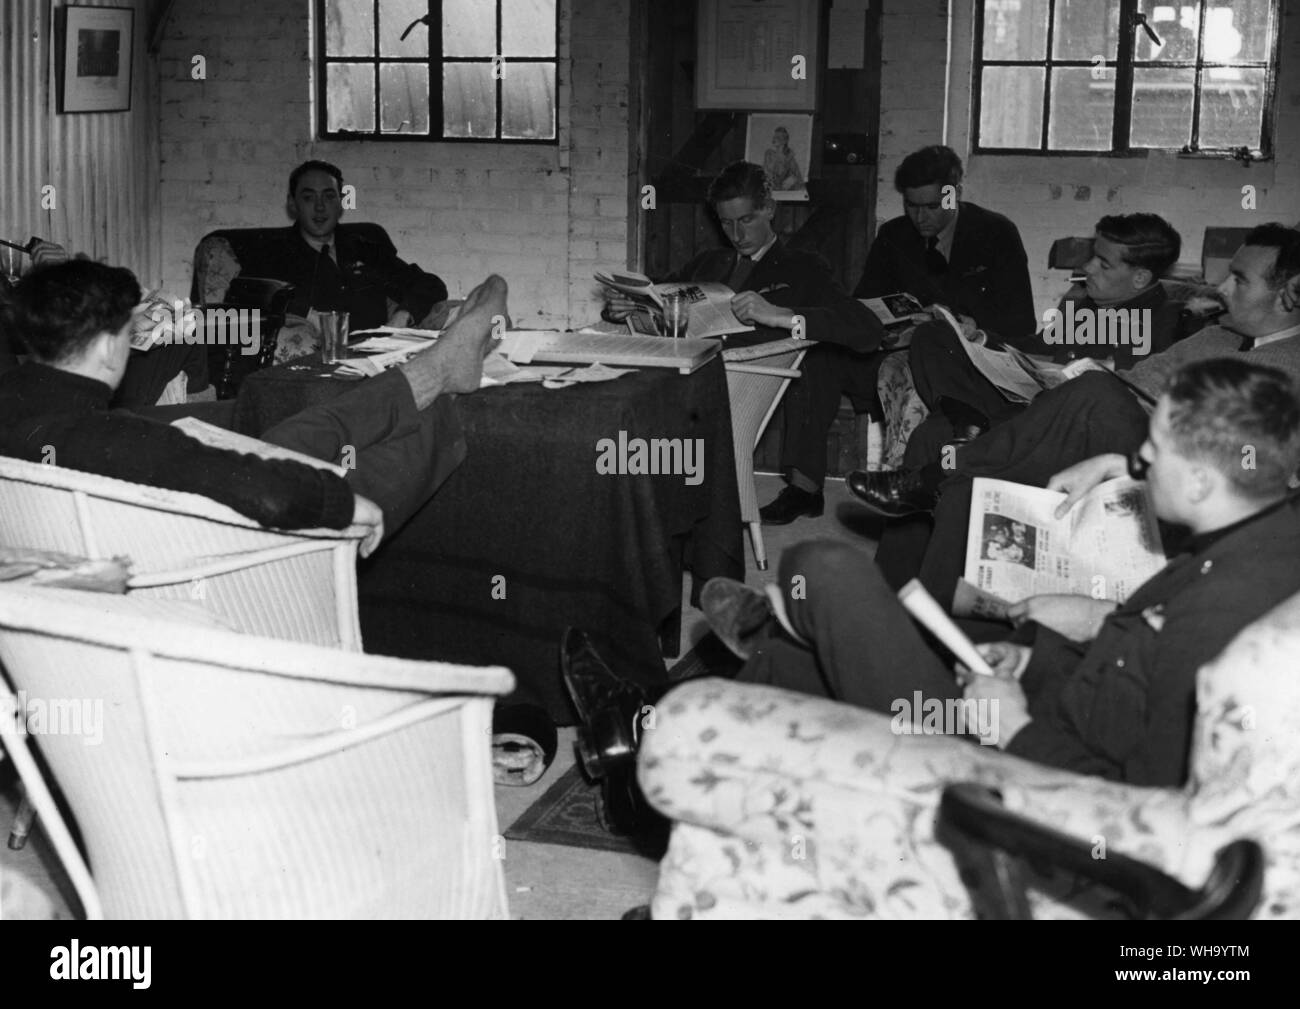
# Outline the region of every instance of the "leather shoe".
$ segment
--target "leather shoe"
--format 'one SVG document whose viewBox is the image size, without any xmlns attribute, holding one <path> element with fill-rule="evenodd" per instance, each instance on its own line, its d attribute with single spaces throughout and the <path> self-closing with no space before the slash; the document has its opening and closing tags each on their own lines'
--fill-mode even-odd
<svg viewBox="0 0 1300 1009">
<path fill-rule="evenodd" d="M 769 525 L 786 525 L 803 516 L 818 517 L 824 513 L 825 502 L 823 491 L 809 492 L 788 484 L 775 499 L 760 509 L 759 513 L 762 524 Z"/>
<path fill-rule="evenodd" d="M 757 642 L 761 639 L 773 616 L 771 605 L 763 593 L 730 578 L 716 577 L 707 582 L 702 590 L 700 604 L 710 627 L 720 640 L 738 657 L 745 660 L 749 659 Z"/>
<path fill-rule="evenodd" d="M 577 628 L 567 628 L 561 644 L 561 668 L 566 688 L 578 712 L 581 724 L 577 732 L 578 757 L 588 778 L 600 783 L 603 814 L 611 833 L 636 834 L 659 826 L 664 821 L 647 803 L 635 779 L 637 749 L 639 744 L 642 712 L 649 700 L 640 685 L 617 674 L 602 660 L 587 635 Z"/>
<path fill-rule="evenodd" d="M 887 518 L 899 518 L 918 513 L 933 511 L 937 498 L 936 490 L 926 485 L 919 471 L 897 470 L 876 472 L 852 471 L 845 480 L 851 492 L 875 512 Z"/>
</svg>

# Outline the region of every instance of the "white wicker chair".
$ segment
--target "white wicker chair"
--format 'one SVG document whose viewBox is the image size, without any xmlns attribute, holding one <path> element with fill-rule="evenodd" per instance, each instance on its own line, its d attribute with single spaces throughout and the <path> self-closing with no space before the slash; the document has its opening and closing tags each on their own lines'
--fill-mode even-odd
<svg viewBox="0 0 1300 1009">
<path fill-rule="evenodd" d="M 80 735 L 45 732 L 36 741 L 78 822 L 93 871 L 93 881 L 11 718 L 0 718 L 0 732 L 90 917 L 133 918 L 458 918 L 507 916 L 489 751 L 493 698 L 514 688 L 510 671 L 391 659 L 220 630 L 206 612 L 187 606 L 198 618 L 179 619 L 177 604 L 130 597 L 0 585 L 0 661 L 29 706 L 35 699 L 103 702 L 98 745 L 86 719 Z"/>
<path fill-rule="evenodd" d="M 126 556 L 133 563 L 129 591 L 199 603 L 237 630 L 276 638 L 360 651 L 362 646 L 356 591 L 356 557 L 364 529 L 272 531 L 205 497 L 156 488 L 49 465 L 0 457 L 0 545 L 58 551 L 91 558 Z"/>
<path fill-rule="evenodd" d="M 762 537 L 753 461 L 757 444 L 791 381 L 800 376 L 799 367 L 807 350 L 807 341 L 788 339 L 723 352 L 727 376 L 741 517 L 749 528 L 755 561 L 759 570 L 767 570 L 767 559 Z"/>
</svg>

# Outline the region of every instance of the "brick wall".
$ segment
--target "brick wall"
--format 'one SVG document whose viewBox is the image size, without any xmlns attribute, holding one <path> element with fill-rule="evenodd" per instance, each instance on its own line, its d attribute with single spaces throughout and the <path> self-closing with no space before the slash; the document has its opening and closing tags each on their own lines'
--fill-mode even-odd
<svg viewBox="0 0 1300 1009">
<path fill-rule="evenodd" d="M 1147 211 L 1164 215 L 1183 236 L 1183 263 L 1199 266 L 1205 226 L 1247 226 L 1275 219 L 1294 224 L 1300 216 L 1300 11 L 1290 4 L 1282 17 L 1280 68 L 1276 99 L 1275 159 L 1244 167 L 1235 161 L 1177 157 L 1174 153 L 1154 152 L 1144 158 L 1038 157 L 998 156 L 969 157 L 973 0 L 953 0 L 951 30 L 953 61 L 946 91 L 944 59 L 949 28 L 947 0 L 908 3 L 886 0 L 881 22 L 883 52 L 880 185 L 877 216 L 882 221 L 901 213 L 901 203 L 891 183 L 898 161 L 911 150 L 928 143 L 947 142 L 967 160 L 965 197 L 1011 217 L 1018 225 L 1027 250 L 1039 313 L 1051 307 L 1065 286 L 1063 274 L 1045 267 L 1051 242 L 1059 236 L 1090 234 L 1097 219 L 1107 214 Z M 1242 209 L 1242 185 L 1256 187 L 1256 211 Z M 947 134 L 944 140 L 945 95 L 947 99 Z"/>
<path fill-rule="evenodd" d="M 627 188 L 628 0 L 560 0 L 559 146 L 326 142 L 314 141 L 311 4 L 306 0 L 214 0 L 210 3 L 178 5 L 169 23 L 161 54 L 161 207 L 164 279 L 168 290 L 188 291 L 194 247 L 205 232 L 216 228 L 285 224 L 284 193 L 288 170 L 303 159 L 319 158 L 338 164 L 358 194 L 351 220 L 374 220 L 387 228 L 402 256 L 443 277 L 453 297 L 461 296 L 488 272 L 499 272 L 511 285 L 511 311 L 520 326 L 554 327 L 593 319 L 600 309 L 591 270 L 627 261 Z M 207 60 L 207 81 L 191 80 L 191 60 L 197 53 Z"/>
</svg>

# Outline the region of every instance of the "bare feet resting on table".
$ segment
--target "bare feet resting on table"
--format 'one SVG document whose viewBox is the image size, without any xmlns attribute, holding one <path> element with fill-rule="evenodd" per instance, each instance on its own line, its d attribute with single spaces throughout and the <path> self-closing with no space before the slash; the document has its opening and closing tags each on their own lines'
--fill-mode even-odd
<svg viewBox="0 0 1300 1009">
<path fill-rule="evenodd" d="M 491 348 L 493 334 L 499 320 L 502 328 L 509 325 L 506 282 L 498 275 L 491 275 L 467 296 L 456 319 L 445 329 L 432 347 L 416 355 L 399 367 L 411 386 L 417 407 L 423 409 L 442 393 L 469 393 L 479 389 L 484 358 Z"/>
</svg>

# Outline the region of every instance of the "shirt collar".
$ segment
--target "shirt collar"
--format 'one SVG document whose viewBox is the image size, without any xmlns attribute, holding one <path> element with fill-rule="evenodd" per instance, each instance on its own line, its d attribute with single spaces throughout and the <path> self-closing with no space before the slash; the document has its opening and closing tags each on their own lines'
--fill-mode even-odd
<svg viewBox="0 0 1300 1009">
<path fill-rule="evenodd" d="M 1257 349 L 1263 346 L 1300 335 L 1300 324 L 1282 330 L 1262 337 L 1256 338 L 1252 349 Z"/>
<path fill-rule="evenodd" d="M 750 257 L 751 261 L 757 264 L 773 246 L 776 243 L 778 235 L 774 232 L 768 242 L 759 250 Z"/>
</svg>

